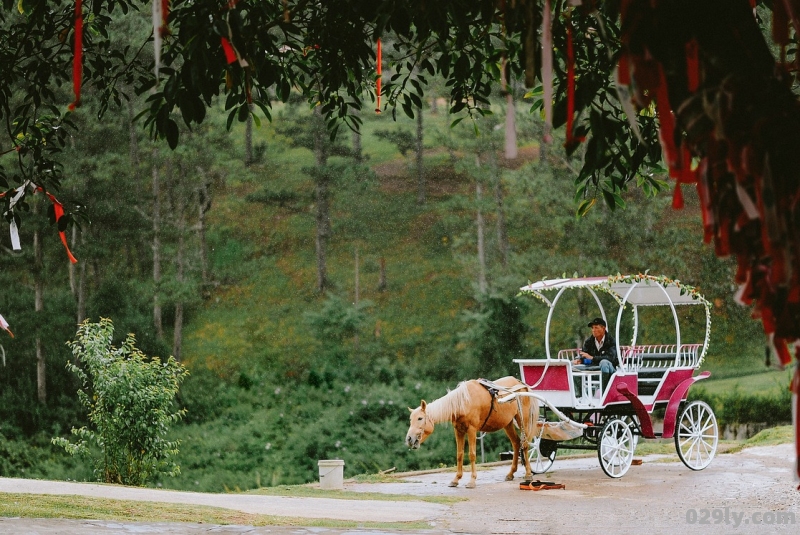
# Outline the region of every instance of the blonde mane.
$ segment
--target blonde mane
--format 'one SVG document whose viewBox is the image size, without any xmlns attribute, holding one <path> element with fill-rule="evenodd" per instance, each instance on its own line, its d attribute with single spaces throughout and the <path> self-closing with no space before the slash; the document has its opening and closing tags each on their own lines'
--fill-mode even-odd
<svg viewBox="0 0 800 535">
<path fill-rule="evenodd" d="M 438 423 L 451 421 L 456 417 L 465 413 L 467 409 L 470 397 L 466 381 L 460 383 L 455 389 L 449 392 L 444 396 L 433 401 L 427 404 L 426 411 L 426 415 L 432 420 L 434 424 Z"/>
</svg>

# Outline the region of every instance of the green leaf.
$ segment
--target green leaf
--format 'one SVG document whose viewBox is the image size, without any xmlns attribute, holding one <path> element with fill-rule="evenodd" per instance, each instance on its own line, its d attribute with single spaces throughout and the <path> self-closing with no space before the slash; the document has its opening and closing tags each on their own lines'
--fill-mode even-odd
<svg viewBox="0 0 800 535">
<path fill-rule="evenodd" d="M 166 123 L 166 129 L 165 133 L 168 144 L 170 148 L 174 150 L 177 147 L 179 139 L 179 129 L 177 123 L 170 118 Z"/>
</svg>

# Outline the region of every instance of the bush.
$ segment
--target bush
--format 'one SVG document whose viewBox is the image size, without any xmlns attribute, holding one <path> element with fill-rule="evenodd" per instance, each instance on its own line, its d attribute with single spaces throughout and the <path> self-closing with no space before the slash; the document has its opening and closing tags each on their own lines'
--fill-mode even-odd
<svg viewBox="0 0 800 535">
<path fill-rule="evenodd" d="M 715 394 L 707 393 L 703 388 L 696 388 L 689 391 L 689 400 L 703 400 L 711 406 L 720 425 L 743 423 L 765 423 L 771 426 L 782 424 L 792 421 L 791 412 L 791 393 L 788 388 L 780 393 L 771 395 L 757 394 L 747 394 L 736 389 L 722 394 Z"/>
<path fill-rule="evenodd" d="M 141 486 L 155 475 L 177 475 L 180 468 L 169 460 L 178 453 L 179 442 L 165 439 L 170 424 L 179 420 L 186 410 L 173 410 L 174 399 L 188 371 L 171 356 L 165 363 L 156 358 L 149 360 L 135 347 L 133 335 L 129 335 L 118 350 L 111 345 L 114 329 L 111 320 L 103 318 L 99 323 L 82 322 L 78 330 L 75 341 L 69 342 L 75 360 L 67 364 L 68 369 L 77 375 L 83 386 L 78 392 L 79 401 L 88 411 L 89 421 L 94 428 L 72 428 L 72 434 L 80 438 L 75 444 L 64 438 L 52 438 L 53 443 L 64 448 L 71 455 L 94 456 L 95 474 L 99 481 Z"/>
</svg>

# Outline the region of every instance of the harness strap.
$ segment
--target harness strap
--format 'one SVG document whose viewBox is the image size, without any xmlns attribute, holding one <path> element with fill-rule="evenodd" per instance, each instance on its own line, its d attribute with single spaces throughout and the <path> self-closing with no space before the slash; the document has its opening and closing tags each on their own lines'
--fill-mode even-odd
<svg viewBox="0 0 800 535">
<path fill-rule="evenodd" d="M 495 400 L 497 396 L 498 392 L 498 387 L 493 383 L 484 379 L 478 379 L 479 384 L 480 384 L 486 388 L 491 398 L 491 402 L 489 411 L 485 419 L 482 424 L 478 430 L 481 431 L 488 421 L 494 409 Z"/>
</svg>

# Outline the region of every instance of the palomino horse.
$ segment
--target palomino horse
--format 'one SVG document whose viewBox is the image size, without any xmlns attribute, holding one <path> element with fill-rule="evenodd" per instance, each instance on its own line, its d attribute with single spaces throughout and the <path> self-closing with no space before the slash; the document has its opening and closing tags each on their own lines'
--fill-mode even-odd
<svg viewBox="0 0 800 535">
<path fill-rule="evenodd" d="M 516 472 L 521 449 L 526 472 L 525 477 L 528 481 L 533 478 L 527 452 L 529 440 L 534 436 L 539 414 L 538 400 L 527 396 L 520 396 L 517 400 L 501 403 L 496 399 L 512 392 L 528 390 L 526 386 L 515 378 L 508 376 L 492 382 L 480 380 L 472 380 L 461 382 L 456 389 L 428 404 L 423 400 L 418 408 L 411 410 L 410 425 L 406 438 L 407 446 L 416 450 L 434 430 L 434 424 L 450 421 L 454 428 L 457 447 L 457 473 L 450 486 L 457 487 L 463 474 L 464 438 L 468 438 L 471 469 L 471 479 L 466 488 L 475 488 L 477 475 L 476 462 L 476 438 L 478 432 L 493 432 L 504 429 L 513 446 L 513 457 L 511 469 L 505 480 L 512 481 Z M 524 432 L 525 440 L 521 441 L 515 428 L 515 422 Z M 517 410 L 521 404 L 522 411 Z"/>
</svg>

